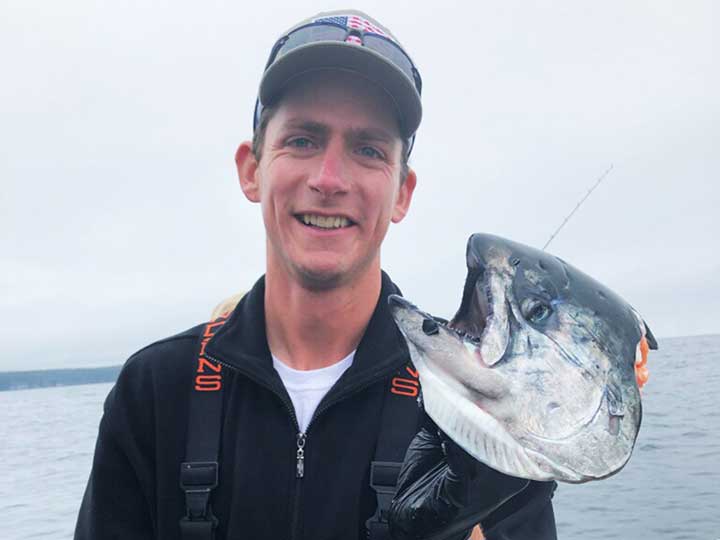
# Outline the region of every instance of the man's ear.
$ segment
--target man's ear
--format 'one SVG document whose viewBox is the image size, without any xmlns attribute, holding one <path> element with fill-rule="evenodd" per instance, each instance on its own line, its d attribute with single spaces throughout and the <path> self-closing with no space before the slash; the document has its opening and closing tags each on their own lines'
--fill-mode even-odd
<svg viewBox="0 0 720 540">
<path fill-rule="evenodd" d="M 400 186 L 397 199 L 393 211 L 392 217 L 391 219 L 393 223 L 399 223 L 405 216 L 408 212 L 417 180 L 416 174 L 413 169 L 409 168 L 407 176 Z"/>
<path fill-rule="evenodd" d="M 238 148 L 235 155 L 235 160 L 240 186 L 247 199 L 253 202 L 260 202 L 260 192 L 257 172 L 258 166 L 258 162 L 252 151 L 252 143 L 249 141 L 244 141 Z"/>
</svg>

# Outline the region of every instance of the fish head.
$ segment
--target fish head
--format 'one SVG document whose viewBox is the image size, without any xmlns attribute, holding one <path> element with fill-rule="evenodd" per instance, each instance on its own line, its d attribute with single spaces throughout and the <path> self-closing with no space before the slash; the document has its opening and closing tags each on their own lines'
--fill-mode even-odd
<svg viewBox="0 0 720 540">
<path fill-rule="evenodd" d="M 467 277 L 459 310 L 448 324 L 443 324 L 405 301 L 391 300 L 393 315 L 406 340 L 421 380 L 426 411 L 441 428 L 470 454 L 501 472 L 530 479 L 581 482 L 603 478 L 620 470 L 630 457 L 641 422 L 641 400 L 635 376 L 635 361 L 643 338 L 653 348 L 657 347 L 654 337 L 636 311 L 620 297 L 590 277 L 556 257 L 539 250 L 485 233 L 471 236 L 467 249 Z"/>
</svg>

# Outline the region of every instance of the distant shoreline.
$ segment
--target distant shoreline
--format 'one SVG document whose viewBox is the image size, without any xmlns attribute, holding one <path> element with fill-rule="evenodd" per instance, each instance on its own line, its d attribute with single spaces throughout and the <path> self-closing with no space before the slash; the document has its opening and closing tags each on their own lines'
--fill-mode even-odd
<svg viewBox="0 0 720 540">
<path fill-rule="evenodd" d="M 0 372 L 0 391 L 7 391 L 51 387 L 115 382 L 122 367 L 121 365 L 83 368 L 66 368 L 25 371 L 10 371 Z M 658 338 L 662 351 L 664 342 L 686 339 L 697 339 L 720 338 L 720 334 L 698 334 L 700 335 L 665 337 Z"/>
<path fill-rule="evenodd" d="M 73 368 L 24 371 L 0 372 L 0 391 L 7 391 L 50 387 L 115 382 L 122 366 L 118 365 L 105 367 L 89 368 Z"/>
</svg>

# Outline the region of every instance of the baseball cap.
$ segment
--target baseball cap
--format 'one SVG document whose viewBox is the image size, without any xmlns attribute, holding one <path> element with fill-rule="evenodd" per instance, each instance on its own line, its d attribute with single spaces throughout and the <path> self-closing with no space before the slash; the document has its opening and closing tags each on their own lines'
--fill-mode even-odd
<svg viewBox="0 0 720 540">
<path fill-rule="evenodd" d="M 291 81 L 301 74 L 317 70 L 338 69 L 353 71 L 372 81 L 385 90 L 396 107 L 400 124 L 401 135 L 410 140 L 410 149 L 422 116 L 421 96 L 422 84 L 420 74 L 407 53 L 389 30 L 370 16 L 359 11 L 347 9 L 320 13 L 301 22 L 286 31 L 273 47 L 260 84 L 255 110 L 253 129 L 257 128 L 263 108 L 274 104 Z"/>
</svg>

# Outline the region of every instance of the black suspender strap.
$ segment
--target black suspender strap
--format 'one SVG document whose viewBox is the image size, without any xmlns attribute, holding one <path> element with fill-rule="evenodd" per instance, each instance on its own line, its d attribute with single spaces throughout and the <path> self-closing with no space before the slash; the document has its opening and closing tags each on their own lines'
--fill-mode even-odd
<svg viewBox="0 0 720 540">
<path fill-rule="evenodd" d="M 186 515 L 180 519 L 180 536 L 182 540 L 213 540 L 218 522 L 212 512 L 210 497 L 213 489 L 218 485 L 219 471 L 218 458 L 221 439 L 222 411 L 222 389 L 223 383 L 220 365 L 205 357 L 205 347 L 215 333 L 225 322 L 227 318 L 220 318 L 205 325 L 196 358 L 190 395 L 186 455 L 186 461 L 180 465 L 180 487 L 185 495 Z"/>
<path fill-rule="evenodd" d="M 392 378 L 383 405 L 380 428 L 374 459 L 371 463 L 370 476 L 370 484 L 377 496 L 377 508 L 375 513 L 366 523 L 369 540 L 390 540 L 387 516 L 396 490 L 397 481 L 407 448 L 413 438 L 417 434 L 420 411 L 417 401 L 420 389 L 417 371 L 409 364 L 396 373 Z"/>
</svg>

